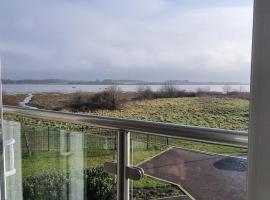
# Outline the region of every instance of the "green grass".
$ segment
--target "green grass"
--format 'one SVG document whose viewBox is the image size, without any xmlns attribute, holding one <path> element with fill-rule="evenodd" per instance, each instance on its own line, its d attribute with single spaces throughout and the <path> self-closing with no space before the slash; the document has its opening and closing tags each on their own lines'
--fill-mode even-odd
<svg viewBox="0 0 270 200">
<path fill-rule="evenodd" d="M 214 128 L 218 128 L 234 130 L 247 131 L 249 120 L 249 101 L 241 99 L 229 98 L 203 97 L 196 97 L 194 98 L 181 98 L 159 99 L 147 101 L 141 101 L 123 106 L 120 110 L 113 111 L 107 110 L 99 110 L 92 113 L 98 115 L 116 117 L 128 118 L 160 122 L 179 124 Z M 221 153 L 229 154 L 230 153 L 240 153 L 247 152 L 247 149 L 202 143 L 170 138 L 169 143 L 170 145 L 208 152 Z"/>
<path fill-rule="evenodd" d="M 145 177 L 138 181 L 133 181 L 133 186 L 136 187 L 140 188 L 147 187 L 147 186 L 150 187 L 160 187 L 168 185 L 168 183 L 162 181 L 149 177 L 145 176 L 147 177 Z"/>
<path fill-rule="evenodd" d="M 91 113 L 102 116 L 106 116 L 126 118 L 162 122 L 188 125 L 217 128 L 246 131 L 248 129 L 249 105 L 249 100 L 230 98 L 202 97 L 194 97 L 192 98 L 176 98 L 160 99 L 145 101 L 140 101 L 124 105 L 120 110 L 110 111 L 112 110 L 98 110 Z"/>
<path fill-rule="evenodd" d="M 27 157 L 24 157 L 22 162 L 23 176 L 25 177 L 42 173 L 46 171 L 52 170 L 63 171 L 67 170 L 68 160 L 69 159 L 65 157 L 56 152 L 38 152 L 40 153 L 35 153 L 31 158 Z M 112 153 L 111 155 L 93 156 L 89 156 L 85 157 L 83 156 L 80 158 L 76 158 L 76 160 L 81 160 L 83 162 L 84 168 L 90 168 L 99 166 L 103 165 L 105 161 L 109 161 L 113 159 Z M 71 165 L 69 165 L 69 170 L 72 170 L 72 168 L 75 168 L 78 163 L 74 163 Z"/>
<path fill-rule="evenodd" d="M 247 149 L 245 148 L 240 148 L 232 147 L 216 144 L 210 144 L 199 142 L 190 141 L 178 139 L 169 138 L 169 145 L 183 148 L 195 150 L 199 151 L 216 153 L 221 154 L 238 154 L 247 153 Z"/>
<path fill-rule="evenodd" d="M 203 97 L 196 97 L 192 98 L 180 98 L 158 99 L 154 100 L 133 102 L 125 105 L 119 110 L 112 111 L 110 110 L 98 110 L 89 114 L 96 114 L 94 115 L 117 117 L 144 120 L 179 124 L 217 128 L 246 131 L 248 129 L 249 117 L 249 101 L 241 99 L 231 98 Z M 169 139 L 169 144 L 176 146 L 217 153 L 239 153 L 246 152 L 246 149 L 236 148 L 218 145 L 207 144 L 176 139 Z M 5 115 L 6 120 L 19 121 L 26 124 L 38 125 L 42 125 L 61 128 L 69 130 L 83 130 L 83 132 L 91 132 L 91 127 L 62 122 L 58 122 L 46 120 L 33 119 L 25 116 Z"/>
<path fill-rule="evenodd" d="M 66 171 L 68 162 L 66 157 L 62 156 L 56 151 L 45 151 L 43 152 L 38 152 L 34 153 L 31 157 L 24 155 L 22 161 L 22 168 L 24 177 L 37 174 L 43 173 L 44 171 L 53 170 Z M 103 166 L 106 161 L 110 161 L 117 158 L 113 156 L 114 152 L 112 151 L 105 151 L 101 152 L 99 151 L 93 152 L 84 152 L 81 158 L 76 157 L 75 159 L 83 163 L 84 168 L 90 168 L 99 166 Z M 159 150 L 143 150 L 134 152 L 133 159 L 133 164 L 135 165 L 140 162 L 141 162 L 150 157 L 152 157 L 160 152 Z M 75 164 L 68 166 L 70 170 L 76 166 L 76 162 Z"/>
<path fill-rule="evenodd" d="M 76 170 L 76 165 L 79 163 L 73 162 L 69 164 L 68 159 L 60 155 L 57 152 L 54 151 L 50 152 L 39 152 L 34 154 L 31 158 L 25 156 L 22 160 L 22 174 L 24 178 L 31 176 L 39 175 L 49 171 L 56 171 L 65 172 L 73 170 Z M 95 153 L 88 153 L 80 158 L 76 157 L 75 160 L 83 159 L 80 161 L 83 162 L 83 166 L 85 169 L 95 167 L 102 166 L 106 161 L 110 161 L 117 158 L 113 156 L 113 151 L 108 151 L 104 153 L 97 152 L 95 157 Z M 142 188 L 146 194 L 147 190 L 145 189 L 151 187 L 151 190 L 162 191 L 167 187 L 171 188 L 171 185 L 162 181 L 149 177 L 145 177 L 139 181 L 133 182 L 133 186 L 140 191 Z M 140 162 L 156 155 L 161 151 L 155 150 L 150 150 L 148 151 L 139 151 L 135 152 L 133 158 L 133 162 L 135 165 Z M 181 190 L 175 190 L 176 192 L 181 193 Z"/>
<path fill-rule="evenodd" d="M 178 188 L 178 187 L 169 183 L 150 177 L 147 177 L 147 176 L 142 179 L 138 181 L 132 181 L 131 183 L 131 187 L 133 190 L 133 194 L 136 200 L 137 199 L 152 199 L 163 198 L 167 197 L 178 196 L 185 193 Z"/>
<path fill-rule="evenodd" d="M 229 98 L 201 97 L 195 97 L 191 98 L 178 98 L 160 99 L 145 101 L 140 101 L 127 104 L 118 110 L 98 110 L 87 114 L 92 114 L 102 116 L 107 116 L 143 120 L 178 124 L 217 128 L 246 131 L 248 129 L 249 115 L 249 101 L 241 99 Z M 10 120 L 20 121 L 25 123 L 40 124 L 68 129 L 76 127 L 72 124 L 63 122 L 54 122 L 47 120 L 37 120 L 26 117 L 6 115 L 5 117 Z M 76 126 L 81 127 L 81 124 Z"/>
</svg>

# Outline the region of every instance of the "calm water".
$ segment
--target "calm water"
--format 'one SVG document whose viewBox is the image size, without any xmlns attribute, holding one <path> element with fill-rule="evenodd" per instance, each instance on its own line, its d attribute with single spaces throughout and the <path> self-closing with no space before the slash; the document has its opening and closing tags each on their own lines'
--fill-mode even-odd
<svg viewBox="0 0 270 200">
<path fill-rule="evenodd" d="M 29 93 L 37 93 L 50 92 L 69 93 L 81 91 L 86 92 L 96 92 L 101 91 L 107 87 L 109 86 L 105 85 L 41 85 L 25 84 L 21 85 L 9 84 L 4 84 L 3 87 L 4 92 L 8 94 Z M 202 90 L 207 91 L 212 91 L 223 92 L 225 86 L 223 85 L 178 85 L 176 86 L 179 90 L 194 91 Z M 236 91 L 249 92 L 249 85 L 230 85 L 231 89 Z M 139 86 L 135 85 L 120 85 L 119 87 L 124 91 L 135 91 L 137 90 Z M 150 86 L 153 90 L 157 90 L 162 86 L 160 85 L 150 85 Z"/>
</svg>

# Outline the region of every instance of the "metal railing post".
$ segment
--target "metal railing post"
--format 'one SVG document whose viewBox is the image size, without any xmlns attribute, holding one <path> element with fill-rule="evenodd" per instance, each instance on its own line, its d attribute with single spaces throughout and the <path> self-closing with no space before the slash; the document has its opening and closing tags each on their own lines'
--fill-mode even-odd
<svg viewBox="0 0 270 200">
<path fill-rule="evenodd" d="M 117 200 L 129 200 L 129 181 L 127 177 L 127 168 L 125 167 L 129 166 L 130 158 L 130 135 L 129 131 L 121 129 L 118 132 L 118 153 L 117 172 Z"/>
</svg>

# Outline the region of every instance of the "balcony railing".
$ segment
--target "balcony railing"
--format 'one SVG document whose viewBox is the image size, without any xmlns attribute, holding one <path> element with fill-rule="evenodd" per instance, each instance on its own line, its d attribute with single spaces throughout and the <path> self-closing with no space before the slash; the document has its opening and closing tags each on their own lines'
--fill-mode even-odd
<svg viewBox="0 0 270 200">
<path fill-rule="evenodd" d="M 110 172 L 116 174 L 117 178 L 117 200 L 128 200 L 130 197 L 129 179 L 137 180 L 140 179 L 143 174 L 142 168 L 137 166 L 132 166 L 130 162 L 130 134 L 131 132 L 143 134 L 148 136 L 153 135 L 171 138 L 181 139 L 212 144 L 217 144 L 234 147 L 248 148 L 248 136 L 247 132 L 234 131 L 230 130 L 197 127 L 193 126 L 186 126 L 173 124 L 153 122 L 128 119 L 113 118 L 71 113 L 34 109 L 28 109 L 10 106 L 4 106 L 4 112 L 19 115 L 27 116 L 33 118 L 45 120 L 65 122 L 110 129 L 117 131 L 118 139 L 116 143 L 118 152 L 117 161 L 116 163 L 110 162 L 105 163 L 105 169 Z M 147 163 L 141 165 L 147 167 L 144 169 L 150 169 Z M 150 175 L 152 170 L 148 170 Z M 49 146 L 49 139 L 48 144 Z"/>
</svg>

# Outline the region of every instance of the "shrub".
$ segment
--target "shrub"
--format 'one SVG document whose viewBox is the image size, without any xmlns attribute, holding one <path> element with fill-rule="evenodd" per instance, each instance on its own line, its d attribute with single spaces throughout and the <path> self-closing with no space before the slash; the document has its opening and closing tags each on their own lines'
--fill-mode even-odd
<svg viewBox="0 0 270 200">
<path fill-rule="evenodd" d="M 115 197 L 116 191 L 116 185 L 113 176 L 105 172 L 103 167 L 96 167 L 98 168 L 86 169 L 85 172 L 85 181 L 86 185 L 85 186 L 87 189 L 87 199 L 96 200 L 114 200 L 116 196 Z"/>
<path fill-rule="evenodd" d="M 110 87 L 101 92 L 96 93 L 93 95 L 87 95 L 83 93 L 76 93 L 70 103 L 70 107 L 73 112 L 81 111 L 83 112 L 91 110 L 101 109 L 105 109 L 112 110 L 119 109 L 123 100 L 122 101 L 121 94 L 121 90 L 116 86 L 110 86 Z"/>
<path fill-rule="evenodd" d="M 23 180 L 23 196 L 25 200 L 61 200 L 66 199 L 66 192 L 70 181 L 68 177 L 69 175 L 61 172 L 55 171 L 49 171 L 51 172 L 46 172 L 42 174 L 34 176 L 29 176 Z M 116 185 L 113 176 L 105 172 L 103 167 L 96 167 L 98 168 L 86 169 L 84 171 L 85 194 L 89 200 L 114 200 L 116 192 Z"/>
<path fill-rule="evenodd" d="M 86 95 L 81 92 L 76 92 L 70 103 L 70 105 L 69 105 L 73 112 L 78 111 L 87 111 L 88 107 L 87 109 L 88 102 L 90 97 Z"/>
<path fill-rule="evenodd" d="M 195 97 L 197 93 L 193 92 L 188 92 L 184 90 L 179 90 L 173 85 L 169 82 L 167 82 L 157 91 L 152 91 L 151 87 L 144 87 L 140 86 L 137 90 L 137 94 L 135 100 L 140 100 L 147 99 L 147 100 L 159 98 L 169 98 L 188 97 Z"/>
<path fill-rule="evenodd" d="M 177 88 L 169 82 L 165 82 L 164 84 L 157 93 L 158 97 L 161 98 L 172 98 L 177 97 Z"/>
<path fill-rule="evenodd" d="M 240 92 L 235 91 L 227 93 L 227 97 L 228 96 L 232 98 L 247 99 L 247 101 L 250 97 L 250 93 L 248 92 Z"/>
<path fill-rule="evenodd" d="M 155 92 L 153 92 L 150 86 L 145 87 L 141 86 L 139 88 L 138 86 L 137 92 L 136 99 L 140 100 L 145 99 L 154 99 L 155 97 Z"/>
<path fill-rule="evenodd" d="M 232 87 L 229 85 L 224 85 L 223 88 L 223 92 L 226 94 L 230 93 L 231 91 L 232 93 Z"/>
<path fill-rule="evenodd" d="M 63 197 L 63 193 L 65 189 L 65 185 L 68 183 L 68 179 L 67 179 L 65 174 L 55 171 L 51 171 L 40 175 L 34 176 L 30 176 L 24 179 L 23 184 L 23 196 L 25 200 L 47 199 L 52 200 L 59 200 L 64 199 Z"/>
<path fill-rule="evenodd" d="M 101 92 L 97 93 L 93 96 L 89 102 L 88 107 L 90 110 L 101 109 L 105 109 L 112 110 L 119 109 L 121 105 L 122 100 L 121 99 L 121 90 L 116 86 L 110 86 L 110 87 Z"/>
</svg>

